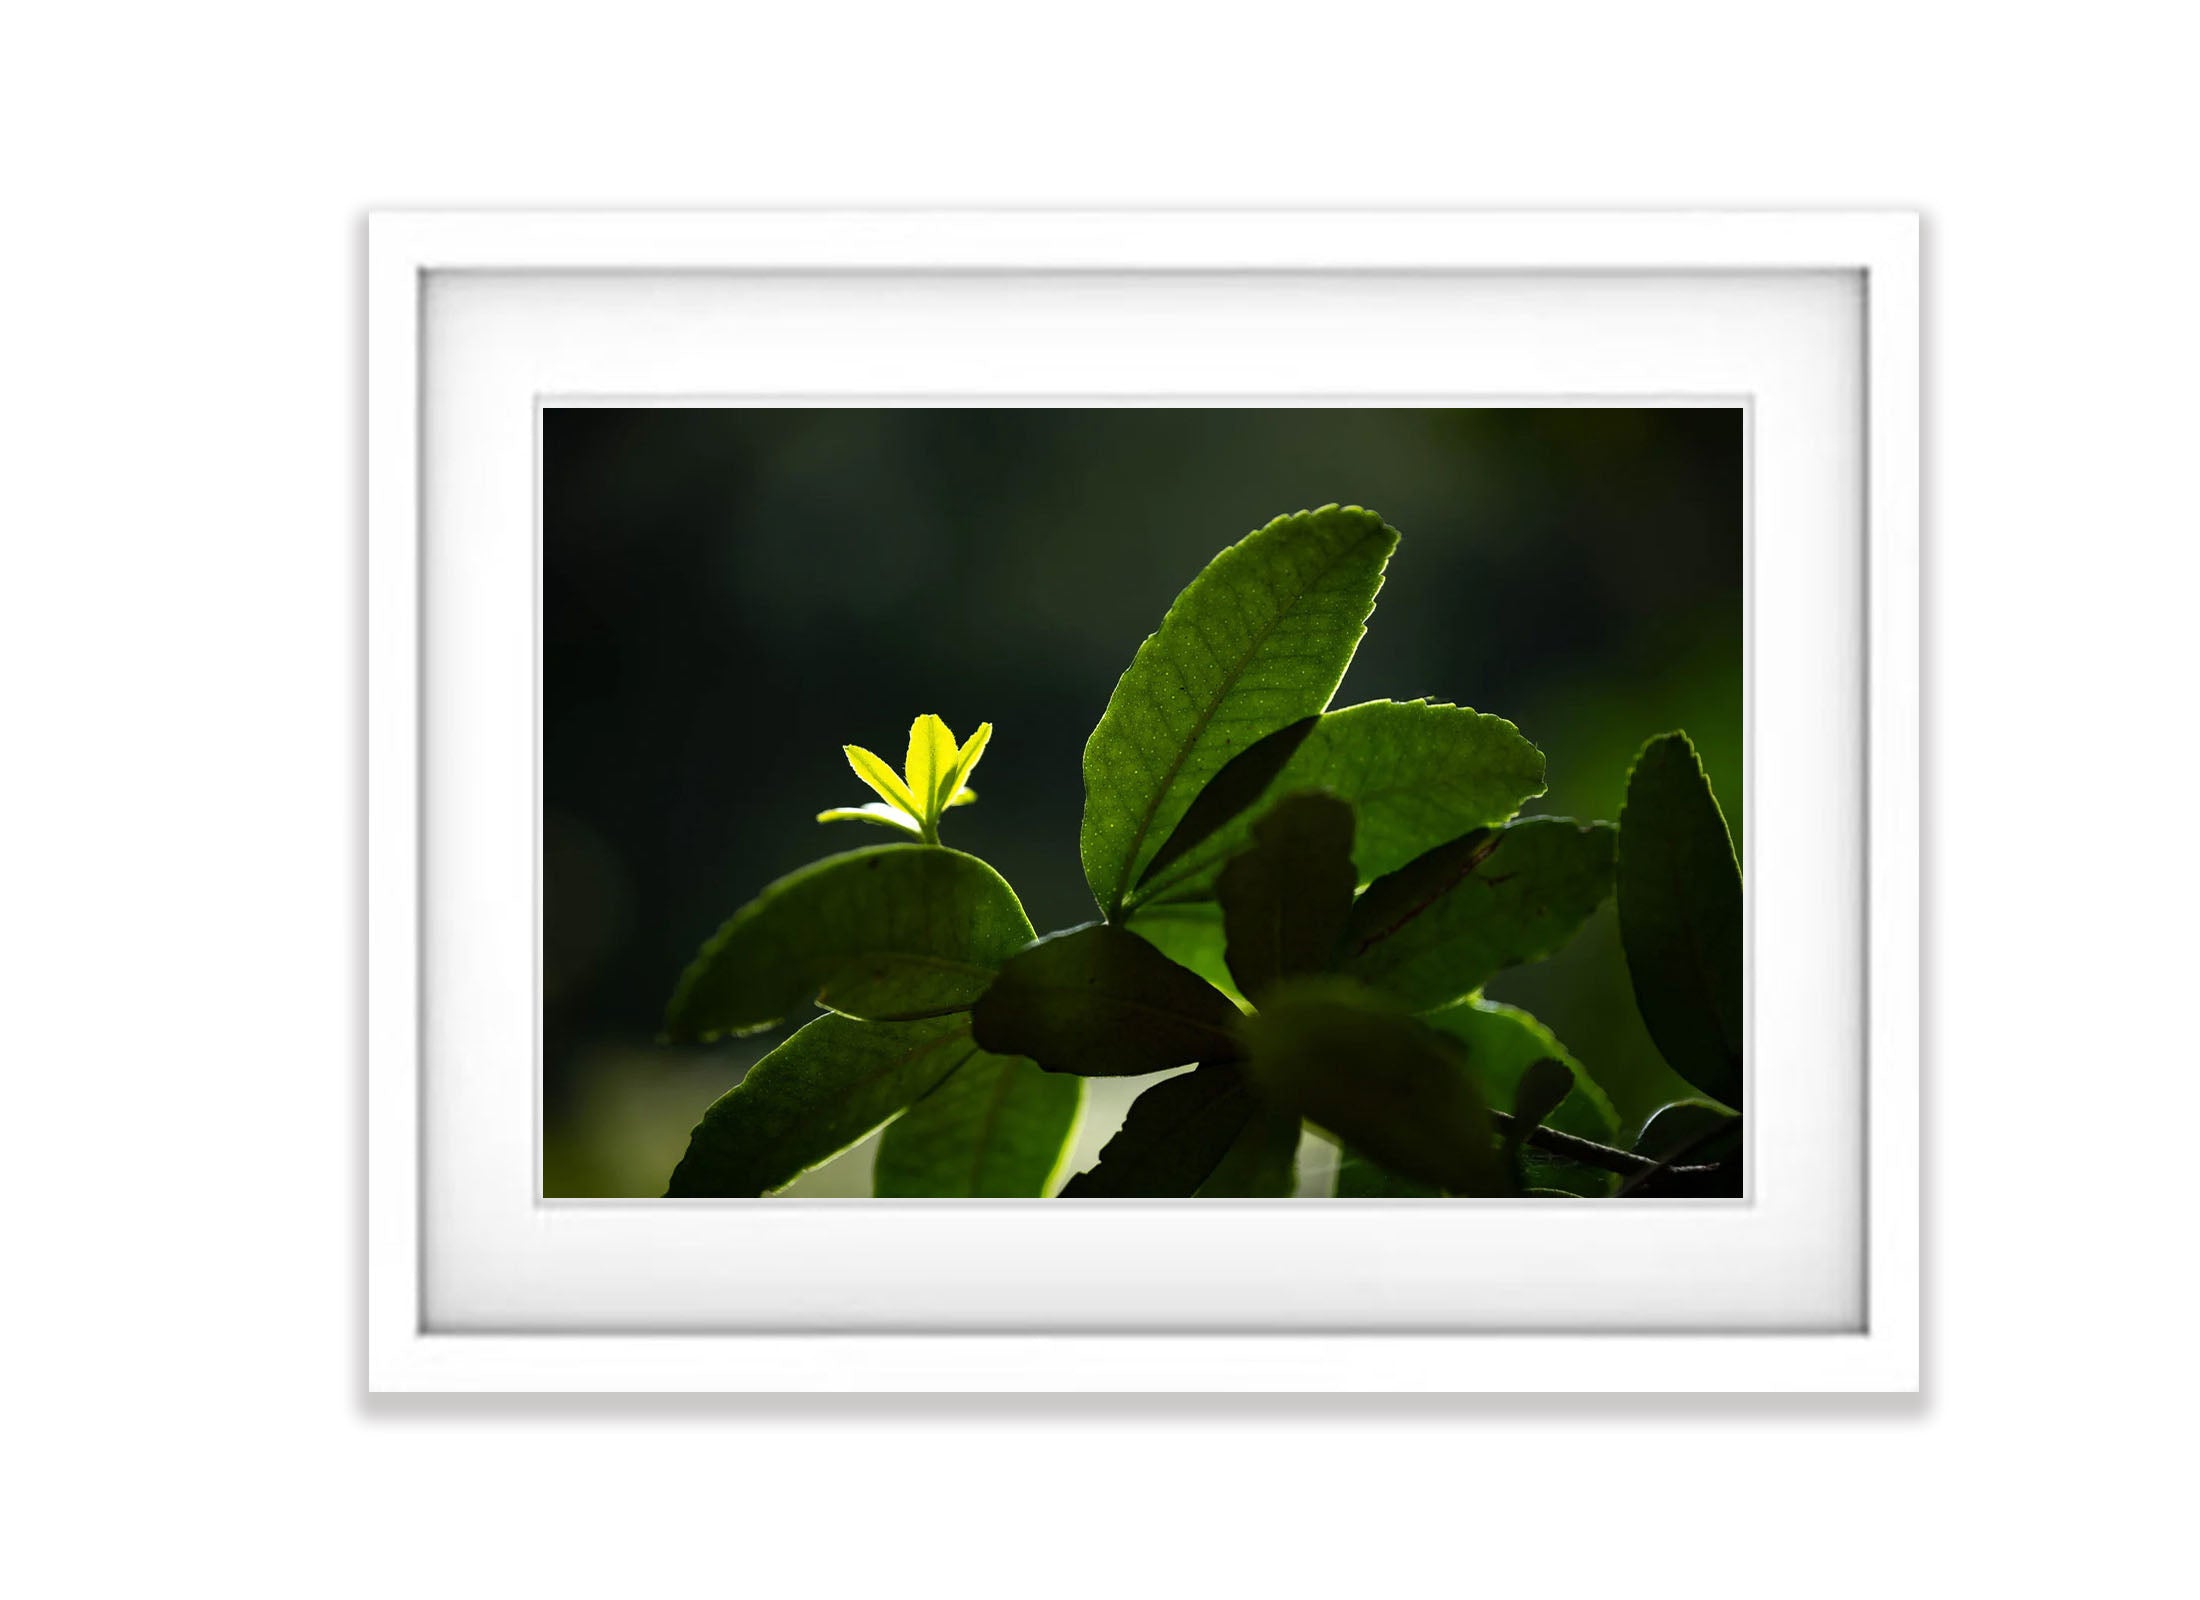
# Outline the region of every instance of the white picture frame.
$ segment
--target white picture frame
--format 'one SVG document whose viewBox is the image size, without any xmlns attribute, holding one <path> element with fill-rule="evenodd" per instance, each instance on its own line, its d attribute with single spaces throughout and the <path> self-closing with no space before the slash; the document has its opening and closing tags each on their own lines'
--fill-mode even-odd
<svg viewBox="0 0 2200 1600">
<path fill-rule="evenodd" d="M 370 219 L 368 250 L 369 715 L 368 1386 L 381 1390 L 1902 1391 L 1919 1383 L 1918 554 L 1918 231 L 1910 214 L 915 213 L 383 214 Z M 1441 1284 L 1352 1329 L 1287 1293 L 1236 1320 L 1184 1298 L 1181 1313 L 1101 1319 L 1063 1282 L 1041 1300 L 989 1299 L 986 1263 L 1061 1224 L 1015 1202 L 930 1211 L 881 1202 L 797 1212 L 745 1281 L 767 1300 L 779 1270 L 800 1313 L 731 1325 L 725 1315 L 629 1314 L 619 1284 L 694 1274 L 731 1215 L 640 1204 L 549 1227 L 541 1203 L 497 1177 L 498 1238 L 466 1233 L 471 1203 L 430 1185 L 457 1136 L 497 1123 L 431 1117 L 455 1070 L 431 1047 L 447 1014 L 424 1008 L 434 970 L 487 919 L 532 919 L 507 882 L 446 896 L 434 874 L 430 765 L 456 756 L 427 737 L 429 715 L 470 665 L 466 652 L 428 650 L 438 525 L 430 455 L 440 420 L 466 410 L 429 344 L 438 284 L 666 285 L 644 322 L 537 308 L 535 323 L 495 323 L 458 356 L 514 359 L 512 383 L 534 382 L 531 351 L 553 342 L 607 394 L 848 392 L 850 378 L 796 331 L 732 384 L 707 369 L 708 351 L 677 371 L 620 352 L 707 311 L 681 285 L 1038 282 L 1094 283 L 1513 285 L 1533 292 L 1483 329 L 1533 325 L 1548 337 L 1550 380 L 1506 383 L 1507 398 L 1560 401 L 1583 390 L 1561 357 L 1565 294 L 1676 284 L 1699 296 L 1690 335 L 1715 344 L 1722 304 L 1804 277 L 1847 286 L 1854 368 L 1830 393 L 1854 405 L 1855 637 L 1836 666 L 1853 681 L 1859 802 L 1793 820 L 1856 870 L 1855 1172 L 1840 1204 L 1857 1251 L 1845 1325 L 1801 1330 L 1707 1290 L 1700 1305 L 1588 1300 L 1547 1327 L 1469 1326 Z M 1047 360 L 1025 348 L 991 372 L 947 371 L 935 346 L 914 337 L 855 386 L 870 396 L 1153 393 L 1150 373 Z M 801 1262 L 850 1263 L 906 1250 L 913 1230 L 967 1233 L 967 1275 L 908 1288 L 901 1315 L 834 1314 Z M 454 1312 L 453 1282 L 512 1262 L 493 1302 L 520 1306 L 556 1275 L 534 1245 L 563 1229 L 555 1249 L 599 1247 L 630 1272 L 517 1323 Z M 1367 1213 L 1309 1249 L 1271 1223 L 1218 1220 L 1248 1241 L 1241 1294 L 1351 1250 Z M 1616 1208 L 1656 1251 L 1703 1256 L 1755 1224 L 1746 1213 Z M 1407 352 L 1357 384 L 1371 394 L 1492 393 L 1489 383 L 1447 384 L 1441 348 Z M 1088 1254 L 1135 1237 L 1149 1268 L 1159 1235 L 1133 1212 L 1078 1208 Z M 1628 394 L 1695 388 L 1654 381 L 1671 353 L 1647 333 L 1628 349 Z M 1233 368 L 1231 395 L 1288 392 L 1288 368 Z M 1520 1210 L 1476 1221 L 1499 1259 Z M 532 588 L 505 548 L 481 556 L 503 583 Z M 479 753 L 516 785 L 531 751 Z M 524 533 L 510 508 L 482 503 L 480 522 Z M 1161 393 L 1217 392 L 1182 375 Z M 1006 291 L 972 297 L 973 317 Z"/>
</svg>

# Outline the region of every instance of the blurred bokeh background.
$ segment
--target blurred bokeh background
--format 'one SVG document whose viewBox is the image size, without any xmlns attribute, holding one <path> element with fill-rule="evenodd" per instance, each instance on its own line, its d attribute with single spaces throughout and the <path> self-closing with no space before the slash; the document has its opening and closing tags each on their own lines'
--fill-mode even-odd
<svg viewBox="0 0 2200 1600">
<path fill-rule="evenodd" d="M 1632 754 L 1649 735 L 1680 726 L 1694 736 L 1740 847 L 1743 792 L 1743 421 L 1739 409 L 559 409 L 544 416 L 544 1182 L 548 1197 L 659 1195 L 695 1121 L 785 1030 L 702 1050 L 652 1042 L 674 980 L 703 938 L 770 879 L 825 854 L 880 841 L 874 829 L 813 822 L 819 808 L 868 800 L 839 751 L 854 741 L 899 759 L 913 715 L 934 710 L 960 735 L 986 720 L 997 729 L 976 783 L 982 801 L 954 814 L 948 842 L 988 859 L 1012 882 L 1042 932 L 1095 917 L 1077 855 L 1083 743 L 1137 645 L 1215 551 L 1280 513 L 1336 501 L 1373 507 L 1404 534 L 1366 637 L 1334 703 L 1427 696 L 1507 716 L 1547 753 L 1549 793 L 1529 810 L 1613 819 Z M 1597 1076 L 1631 1125 L 1687 1089 L 1661 1065 L 1635 1014 L 1609 905 L 1556 960 L 1502 976 L 1488 993 L 1537 1012 Z M 1132 1086 L 1097 1085 L 1070 1169 L 1087 1165 L 1120 1117 Z M 789 1191 L 820 1195 L 868 1192 L 868 1141 Z"/>
</svg>

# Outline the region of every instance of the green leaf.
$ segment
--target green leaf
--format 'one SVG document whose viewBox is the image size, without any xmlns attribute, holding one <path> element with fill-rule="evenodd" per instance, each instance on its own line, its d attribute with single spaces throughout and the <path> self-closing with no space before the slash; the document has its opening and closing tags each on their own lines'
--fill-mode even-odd
<svg viewBox="0 0 2200 1600">
<path fill-rule="evenodd" d="M 1636 760 L 1620 820 L 1617 916 L 1638 1010 L 1653 1041 L 1674 1071 L 1708 1095 L 1738 1109 L 1743 1105 L 1743 884 L 1726 824 L 1692 745 L 1683 732 L 1650 740 Z"/>
<path fill-rule="evenodd" d="M 1426 1014 L 1422 1020 L 1464 1046 L 1468 1067 L 1493 1105 L 1517 1101 L 1526 1074 L 1534 1063 L 1547 1059 L 1558 1061 L 1572 1076 L 1572 1089 L 1543 1120 L 1552 1128 L 1606 1145 L 1615 1144 L 1621 1125 L 1612 1104 L 1590 1074 L 1545 1025 L 1525 1011 L 1491 1001 L 1473 999 Z M 1612 1173 L 1571 1162 L 1531 1147 L 1523 1155 L 1530 1181 L 1588 1196 L 1608 1196 L 1617 1185 Z"/>
<path fill-rule="evenodd" d="M 1514 1172 L 1517 1187 L 1529 1187 L 1521 1156 L 1527 1135 L 1539 1126 L 1575 1088 L 1572 1069 L 1555 1058 L 1542 1057 L 1529 1064 L 1517 1086 L 1510 1127 L 1504 1133 L 1503 1152 L 1506 1165 Z"/>
<path fill-rule="evenodd" d="M 1298 1185 L 1297 1155 L 1303 1127 L 1298 1116 L 1257 1107 L 1240 1134 L 1197 1192 L 1200 1198 L 1290 1198 Z"/>
<path fill-rule="evenodd" d="M 870 1023 L 827 1015 L 809 1023 L 752 1066 L 741 1082 L 709 1106 L 666 1190 L 670 1197 L 754 1197 L 776 1190 L 855 1143 L 896 1112 L 920 1098 L 977 1053 L 966 1017 L 898 1023 Z"/>
<path fill-rule="evenodd" d="M 874 1195 L 885 1197 L 1043 1197 L 1062 1161 L 1080 1117 L 1086 1086 L 1081 1078 L 1047 1073 L 1029 1060 L 974 1051 L 965 1062 L 888 1127 L 880 1144 L 874 1174 Z"/>
<path fill-rule="evenodd" d="M 976 792 L 968 788 L 968 779 L 989 743 L 993 730 L 992 723 L 982 723 L 959 748 L 949 780 L 942 785 L 943 809 L 975 802 Z"/>
<path fill-rule="evenodd" d="M 1353 852 L 1358 883 L 1366 884 L 1409 863 L 1429 849 L 1478 827 L 1500 824 L 1544 789 L 1544 755 L 1503 718 L 1426 700 L 1370 702 L 1324 713 L 1269 786 L 1268 796 L 1322 788 L 1350 803 L 1358 820 Z M 1245 846 L 1262 808 L 1239 804 L 1231 820 L 1169 865 L 1158 856 L 1131 900 L 1141 907 L 1207 895 L 1222 863 Z"/>
<path fill-rule="evenodd" d="M 1396 995 L 1417 1011 L 1439 1007 L 1472 992 L 1504 968 L 1547 957 L 1563 945 L 1611 891 L 1614 830 L 1605 824 L 1537 816 L 1494 830 L 1480 830 L 1440 846 L 1370 886 L 1359 898 L 1344 937 L 1343 972 Z"/>
<path fill-rule="evenodd" d="M 901 777 L 889 763 L 864 747 L 850 744 L 843 747 L 845 755 L 853 771 L 886 802 L 922 822 L 925 808 L 914 797 Z"/>
<path fill-rule="evenodd" d="M 1240 990 L 1256 1002 L 1277 980 L 1329 970 L 1351 911 L 1356 887 L 1351 858 L 1354 821 L 1351 807 L 1333 796 L 1314 793 L 1292 796 L 1278 803 L 1255 827 L 1253 848 L 1229 862 L 1218 883 L 1218 898 L 1223 912 L 1228 966 Z"/>
<path fill-rule="evenodd" d="M 1244 1071 L 1256 1094 L 1273 1107 L 1298 1113 L 1397 1175 L 1465 1195 L 1497 1195 L 1507 1187 L 1486 1102 L 1455 1045 L 1375 992 L 1344 978 L 1298 979 L 1272 990 L 1263 1008 L 1240 1024 L 1246 1043 Z"/>
<path fill-rule="evenodd" d="M 915 718 L 910 728 L 904 772 L 908 792 L 918 805 L 920 817 L 927 823 L 936 821 L 944 806 L 944 787 L 958 765 L 958 745 L 941 717 L 928 713 Z"/>
<path fill-rule="evenodd" d="M 1087 797 L 1079 847 L 1088 883 L 1110 920 L 1120 913 L 1126 892 L 1212 778 L 1256 741 L 1327 706 L 1357 646 L 1398 534 L 1362 508 L 1330 506 L 1279 518 L 1220 553 L 1176 599 L 1159 629 L 1139 647 L 1085 748 L 1083 769 Z"/>
<path fill-rule="evenodd" d="M 1061 1198 L 1180 1198 L 1192 1196 L 1215 1171 L 1257 1112 L 1256 1104 L 1237 1072 L 1227 1065 L 1203 1065 L 1154 1085 L 1134 1099 L 1122 1127 L 1102 1150 L 1097 1165 L 1065 1184 Z"/>
<path fill-rule="evenodd" d="M 1012 890 L 989 866 L 973 857 L 937 846 L 885 845 L 834 856 L 777 880 L 713 934 L 679 981 L 666 1018 L 666 1033 L 673 1040 L 703 1040 L 767 1028 L 812 1002 L 849 1015 L 877 1020 L 905 1020 L 968 1008 L 984 991 L 1000 963 L 1031 939 L 1030 925 Z"/>
<path fill-rule="evenodd" d="M 1097 923 L 1041 939 L 1007 961 L 973 1010 L 975 1035 L 981 1046 L 996 1053 L 1029 1056 L 1048 1070 L 1090 1076 L 1135 1076 L 1197 1060 L 1227 1060 L 1237 1052 L 1233 1027 L 1240 1014 L 1229 999 L 1199 977 L 1167 959 L 1145 941 L 1116 927 Z"/>
<path fill-rule="evenodd" d="M 829 809 L 818 814 L 816 820 L 821 823 L 837 821 L 859 821 L 887 827 L 915 837 L 920 834 L 919 824 L 898 806 L 876 801 L 858 807 Z"/>
<path fill-rule="evenodd" d="M 1227 965 L 1222 907 L 1210 901 L 1182 903 L 1151 909 L 1130 925 L 1130 931 L 1150 943 L 1176 964 L 1190 969 L 1235 1000 L 1244 1000 Z"/>
<path fill-rule="evenodd" d="M 1147 884 L 1258 800 L 1321 720 L 1319 715 L 1308 715 L 1264 737 L 1228 761 L 1199 792 L 1165 842 L 1146 865 L 1130 903 L 1138 903 Z"/>
<path fill-rule="evenodd" d="M 1351 1146 L 1341 1148 L 1335 1191 L 1337 1198 L 1371 1199 L 1440 1198 L 1443 1191 L 1435 1186 L 1399 1177 Z"/>
</svg>

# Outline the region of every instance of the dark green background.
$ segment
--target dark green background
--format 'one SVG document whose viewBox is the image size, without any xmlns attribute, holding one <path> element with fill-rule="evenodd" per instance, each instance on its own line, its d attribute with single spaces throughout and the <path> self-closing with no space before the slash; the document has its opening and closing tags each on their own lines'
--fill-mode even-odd
<svg viewBox="0 0 2200 1600">
<path fill-rule="evenodd" d="M 1279 513 L 1336 501 L 1373 507 L 1404 534 L 1368 632 L 1336 701 L 1431 696 L 1507 716 L 1547 753 L 1549 794 L 1530 810 L 1615 818 L 1631 753 L 1652 733 L 1683 726 L 1693 735 L 1741 843 L 1743 421 L 1738 409 L 1396 410 L 638 410 L 557 408 L 545 415 L 545 1191 L 551 1195 L 658 1194 L 701 1110 L 782 1034 L 685 1051 L 650 1042 L 675 977 L 701 940 L 766 881 L 810 859 L 884 838 L 867 827 L 815 824 L 817 809 L 869 800 L 839 752 L 856 741 L 899 762 L 912 716 L 934 710 L 961 736 L 983 719 L 997 730 L 975 782 L 983 800 L 949 818 L 947 842 L 985 857 L 1013 882 L 1041 931 L 1095 916 L 1077 859 L 1082 744 L 1139 642 L 1213 553 Z M 1556 961 L 1504 976 L 1489 993 L 1536 1010 L 1604 1084 L 1632 1122 L 1686 1090 L 1661 1067 L 1634 1014 L 1609 906 Z M 1096 1149 L 1119 1105 L 1096 1100 L 1077 1149 Z M 827 1168 L 817 1192 L 861 1187 Z"/>
</svg>

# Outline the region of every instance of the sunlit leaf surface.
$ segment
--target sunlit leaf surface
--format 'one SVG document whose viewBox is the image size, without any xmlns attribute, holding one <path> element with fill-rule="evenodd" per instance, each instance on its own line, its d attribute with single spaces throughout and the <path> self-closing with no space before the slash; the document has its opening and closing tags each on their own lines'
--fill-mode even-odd
<svg viewBox="0 0 2200 1600">
<path fill-rule="evenodd" d="M 926 713 L 913 720 L 909 736 L 904 771 L 905 786 L 920 808 L 920 816 L 935 820 L 945 803 L 944 789 L 958 765 L 958 747 L 946 724 L 937 715 Z"/>
<path fill-rule="evenodd" d="M 1611 891 L 1614 831 L 1608 824 L 1581 824 L 1561 818 L 1529 818 L 1496 830 L 1478 831 L 1439 847 L 1369 886 L 1359 899 L 1345 933 L 1342 971 L 1401 998 L 1411 1010 L 1430 1010 L 1466 996 L 1505 968 L 1546 957 L 1561 947 Z"/>
<path fill-rule="evenodd" d="M 997 1056 L 975 1050 L 961 1065 L 886 1129 L 874 1167 L 874 1194 L 890 1197 L 1038 1197 L 1045 1194 L 1075 1131 L 1086 1091 L 1082 1078 L 1045 1072 L 1028 1059 Z"/>
<path fill-rule="evenodd" d="M 1314 723 L 1255 803 L 1244 802 L 1195 847 L 1152 869 L 1131 899 L 1142 907 L 1210 894 L 1220 864 L 1247 845 L 1254 822 L 1276 797 L 1311 789 L 1325 790 L 1352 804 L 1356 820 L 1353 857 L 1359 883 L 1369 883 L 1452 838 L 1509 819 L 1523 802 L 1544 791 L 1544 756 L 1508 720 L 1457 706 L 1425 701 L 1375 701 L 1327 712 Z"/>
<path fill-rule="evenodd" d="M 1398 534 L 1373 513 L 1359 508 L 1330 506 L 1277 519 L 1225 550 L 1176 598 L 1158 630 L 1139 647 L 1086 746 L 1083 768 L 1087 796 L 1079 846 L 1088 883 L 1102 911 L 1115 916 L 1142 868 L 1163 845 L 1196 797 L 1230 760 L 1262 738 L 1327 706 L 1358 644 Z"/>
<path fill-rule="evenodd" d="M 687 1151 L 672 1174 L 669 1197 L 754 1197 L 775 1190 L 856 1142 L 896 1112 L 920 1098 L 978 1053 L 964 1016 L 905 1023 L 871 1023 L 827 1015 L 809 1023 L 755 1064 L 739 1084 L 712 1104 L 692 1134 Z"/>
<path fill-rule="evenodd" d="M 1236 1000 L 1244 1000 L 1227 965 L 1222 907 L 1211 901 L 1182 903 L 1153 908 L 1128 925 L 1131 932 L 1149 942 L 1178 965 L 1187 967 Z"/>
<path fill-rule="evenodd" d="M 921 820 L 925 810 L 914 797 L 900 774 L 885 760 L 867 749 L 851 744 L 843 747 L 851 769 L 886 802 L 902 810 L 915 819 Z"/>
<path fill-rule="evenodd" d="M 949 780 L 942 785 L 943 802 L 940 809 L 972 803 L 976 798 L 976 793 L 968 787 L 969 777 L 986 749 L 993 731 L 992 723 L 982 723 L 962 745 L 957 752 Z"/>
<path fill-rule="evenodd" d="M 898 806 L 875 800 L 858 807 L 831 808 L 818 814 L 817 819 L 820 823 L 838 821 L 858 821 L 886 827 L 915 837 L 919 830 L 917 822 Z"/>
<path fill-rule="evenodd" d="M 1159 850 L 1147 862 L 1127 903 L 1134 904 L 1198 871 L 1197 861 L 1171 871 L 1182 858 L 1193 851 L 1211 865 L 1218 855 L 1205 847 L 1209 839 L 1265 795 L 1276 777 L 1322 719 L 1310 714 L 1264 737 L 1228 761 L 1198 793 Z M 1231 832 L 1242 844 L 1243 828 Z"/>
</svg>

